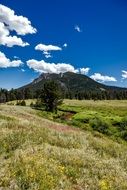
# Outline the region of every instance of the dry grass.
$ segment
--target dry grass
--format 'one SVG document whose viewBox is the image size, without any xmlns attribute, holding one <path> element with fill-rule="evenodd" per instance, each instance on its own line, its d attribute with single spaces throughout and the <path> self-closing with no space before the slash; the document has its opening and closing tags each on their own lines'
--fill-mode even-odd
<svg viewBox="0 0 127 190">
<path fill-rule="evenodd" d="M 13 106 L 1 105 L 0 108 L 0 190 L 67 190 L 127 190 L 127 148 L 126 144 L 120 144 L 109 139 L 98 133 L 95 135 L 89 132 L 85 132 L 60 124 L 58 124 L 42 118 L 37 115 L 36 111 L 28 107 Z"/>
</svg>

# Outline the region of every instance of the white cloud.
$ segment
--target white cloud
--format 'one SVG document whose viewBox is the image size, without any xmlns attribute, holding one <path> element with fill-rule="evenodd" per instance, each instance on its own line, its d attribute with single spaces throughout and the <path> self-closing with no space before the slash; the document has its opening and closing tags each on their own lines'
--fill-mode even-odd
<svg viewBox="0 0 127 190">
<path fill-rule="evenodd" d="M 26 17 L 20 16 L 15 15 L 15 12 L 9 8 L 5 6 L 0 4 L 0 43 L 1 45 L 5 45 L 9 47 L 11 47 L 15 45 L 21 46 L 23 47 L 29 45 L 27 42 L 23 42 L 23 40 L 19 37 L 15 36 L 11 36 L 11 31 L 15 31 L 17 35 L 23 35 L 36 33 L 36 29 L 31 26 L 31 23 Z"/>
<path fill-rule="evenodd" d="M 64 43 L 63 46 L 64 47 L 66 48 L 68 45 L 67 43 Z"/>
<path fill-rule="evenodd" d="M 22 46 L 23 47 L 27 45 L 29 44 L 24 42 L 23 43 L 22 39 L 16 36 L 10 36 L 10 33 L 7 27 L 8 26 L 6 26 L 2 23 L 0 21 L 0 44 L 3 45 L 10 47 L 14 46 L 15 45 Z"/>
<path fill-rule="evenodd" d="M 76 24 L 75 29 L 76 31 L 80 33 L 81 32 L 82 32 L 81 28 L 77 25 Z"/>
<path fill-rule="evenodd" d="M 6 57 L 4 53 L 0 52 L 0 68 L 14 67 L 18 67 L 23 64 L 21 60 L 14 60 L 12 61 Z"/>
<path fill-rule="evenodd" d="M 43 60 L 39 61 L 32 59 L 33 60 L 28 60 L 27 63 L 28 67 L 35 70 L 36 71 L 42 73 L 58 73 L 56 74 L 60 73 L 64 73 L 69 71 L 72 72 L 76 72 L 75 68 L 71 65 L 70 64 L 62 63 L 56 63 L 58 64 L 52 63 L 48 63 Z"/>
<path fill-rule="evenodd" d="M 27 63 L 28 67 L 38 72 L 43 73 L 55 73 L 59 74 L 60 73 L 71 72 L 84 74 L 88 74 L 88 73 L 90 69 L 91 68 L 85 68 L 75 69 L 74 66 L 70 65 L 72 64 L 62 63 L 48 63 L 43 60 L 39 61 L 38 61 L 34 59 L 30 59 L 32 60 L 28 60 Z"/>
<path fill-rule="evenodd" d="M 39 50 L 42 51 L 46 58 L 50 58 L 51 56 L 51 51 L 60 51 L 63 49 L 60 47 L 52 45 L 38 44 L 35 48 L 35 50 Z"/>
<path fill-rule="evenodd" d="M 101 82 L 116 82 L 117 81 L 116 78 L 109 76 L 104 76 L 99 73 L 93 73 L 95 74 L 89 77 L 96 81 Z"/>
<path fill-rule="evenodd" d="M 2 38 L 0 38 L 0 44 L 3 45 L 7 46 L 8 47 L 12 47 L 16 45 L 19 46 L 24 47 L 29 45 L 26 41 L 26 43 L 21 40 L 23 39 L 16 37 L 18 36 L 2 36 Z"/>
<path fill-rule="evenodd" d="M 9 8 L 5 6 L 0 4 L 0 20 L 1 22 L 6 24 L 8 26 L 6 27 L 10 29 L 8 30 L 15 31 L 16 31 L 18 35 L 20 35 L 31 34 L 36 33 L 36 29 L 31 26 L 31 22 L 28 19 L 28 18 L 21 16 L 17 16 L 14 11 Z"/>
<path fill-rule="evenodd" d="M 86 75 L 89 73 L 90 68 L 80 68 L 79 71 L 81 74 Z"/>
<path fill-rule="evenodd" d="M 122 71 L 122 79 L 127 79 L 127 71 L 123 70 Z"/>
<path fill-rule="evenodd" d="M 63 49 L 57 46 L 51 45 L 38 44 L 35 48 L 36 50 L 45 51 L 43 52 L 54 51 L 58 51 Z"/>
<path fill-rule="evenodd" d="M 46 54 L 45 55 L 46 58 L 51 58 L 52 57 L 50 53 Z"/>
</svg>

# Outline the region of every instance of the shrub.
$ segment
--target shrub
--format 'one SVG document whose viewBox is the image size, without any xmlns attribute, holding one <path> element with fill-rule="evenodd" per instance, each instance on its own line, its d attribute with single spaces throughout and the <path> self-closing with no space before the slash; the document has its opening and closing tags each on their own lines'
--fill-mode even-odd
<svg viewBox="0 0 127 190">
<path fill-rule="evenodd" d="M 126 130 L 127 132 L 127 117 L 125 117 L 121 120 L 120 125 L 120 131 Z"/>
<path fill-rule="evenodd" d="M 89 122 L 90 126 L 94 129 L 92 130 L 95 130 L 104 134 L 109 134 L 109 124 L 105 121 L 103 119 L 99 118 L 96 117 L 96 118 L 90 120 Z"/>
<path fill-rule="evenodd" d="M 30 104 L 30 107 L 34 107 L 34 103 L 32 101 Z"/>
<path fill-rule="evenodd" d="M 22 106 L 26 106 L 26 104 L 25 100 L 21 100 L 23 101 L 20 100 L 18 101 L 17 101 L 16 105 Z"/>
<path fill-rule="evenodd" d="M 127 131 L 122 131 L 121 134 L 121 138 L 125 140 L 126 142 L 127 140 Z"/>
<path fill-rule="evenodd" d="M 17 100 L 16 105 L 20 105 L 20 102 L 22 101 L 18 101 Z"/>
<path fill-rule="evenodd" d="M 42 102 L 40 98 L 38 98 L 35 103 L 34 106 L 34 107 L 38 108 L 42 107 L 43 103 L 42 105 Z"/>
<path fill-rule="evenodd" d="M 118 132 L 120 137 L 125 140 L 127 141 L 127 117 L 124 117 L 121 121 L 119 126 L 118 127 L 119 132 Z"/>
<path fill-rule="evenodd" d="M 20 104 L 22 106 L 26 106 L 26 104 L 25 100 L 22 100 Z"/>
</svg>

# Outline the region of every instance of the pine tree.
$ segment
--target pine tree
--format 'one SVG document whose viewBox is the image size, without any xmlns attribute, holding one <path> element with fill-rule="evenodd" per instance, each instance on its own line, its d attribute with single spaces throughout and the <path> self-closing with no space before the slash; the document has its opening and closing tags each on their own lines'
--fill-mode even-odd
<svg viewBox="0 0 127 190">
<path fill-rule="evenodd" d="M 54 81 L 49 81 L 44 84 L 44 89 L 43 87 L 41 98 L 43 103 L 44 103 L 46 110 L 46 111 L 57 112 L 57 108 L 59 104 L 60 105 L 62 102 L 62 98 L 61 98 L 62 96 L 61 91 L 59 87 L 58 83 L 57 83 Z"/>
</svg>

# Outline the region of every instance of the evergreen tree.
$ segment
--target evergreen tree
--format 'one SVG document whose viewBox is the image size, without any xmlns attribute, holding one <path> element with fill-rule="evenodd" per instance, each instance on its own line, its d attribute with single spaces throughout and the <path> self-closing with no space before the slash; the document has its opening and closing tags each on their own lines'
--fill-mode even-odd
<svg viewBox="0 0 127 190">
<path fill-rule="evenodd" d="M 54 81 L 47 81 L 44 85 L 44 87 L 42 91 L 42 96 L 41 94 L 42 102 L 44 103 L 46 110 L 46 111 L 50 111 L 52 112 L 56 111 L 57 113 L 57 109 L 58 105 L 60 105 L 62 102 L 62 98 L 61 98 L 62 96 L 61 91 L 59 87 L 58 83 L 57 83 Z"/>
</svg>

